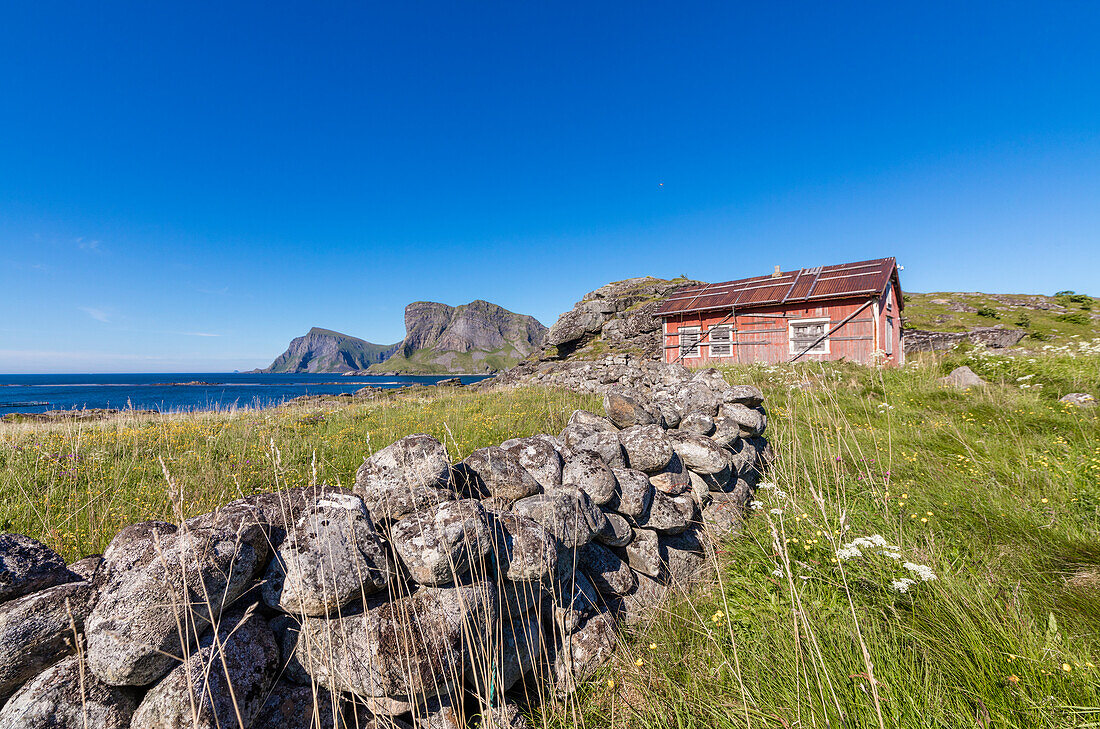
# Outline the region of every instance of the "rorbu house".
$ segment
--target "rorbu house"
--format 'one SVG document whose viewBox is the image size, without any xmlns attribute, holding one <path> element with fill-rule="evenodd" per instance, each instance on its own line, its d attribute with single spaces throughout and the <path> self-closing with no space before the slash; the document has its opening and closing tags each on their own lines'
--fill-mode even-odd
<svg viewBox="0 0 1100 729">
<path fill-rule="evenodd" d="M 897 366 L 903 363 L 900 320 L 904 304 L 896 259 L 887 258 L 782 272 L 777 265 L 773 274 L 726 282 L 695 286 L 679 290 L 661 302 L 656 313 L 663 320 L 664 360 L 692 366 L 725 363 L 771 363 L 807 361 L 846 360 L 871 365 Z"/>
</svg>

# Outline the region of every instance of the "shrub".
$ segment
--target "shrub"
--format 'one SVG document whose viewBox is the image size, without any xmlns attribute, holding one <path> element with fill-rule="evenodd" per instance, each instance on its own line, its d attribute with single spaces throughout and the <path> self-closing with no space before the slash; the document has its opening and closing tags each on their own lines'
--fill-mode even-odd
<svg viewBox="0 0 1100 729">
<path fill-rule="evenodd" d="M 978 308 L 977 313 L 978 316 L 989 318 L 1000 318 L 1000 314 L 997 310 L 990 306 L 983 306 Z"/>
<path fill-rule="evenodd" d="M 1090 319 L 1088 315 L 1076 312 L 1060 314 L 1057 319 L 1062 322 L 1081 325 L 1085 325 L 1089 323 Z"/>
<path fill-rule="evenodd" d="M 1019 316 L 1013 323 L 1017 326 L 1024 329 L 1029 329 L 1031 325 L 1031 320 L 1027 314 L 1020 314 Z"/>
</svg>

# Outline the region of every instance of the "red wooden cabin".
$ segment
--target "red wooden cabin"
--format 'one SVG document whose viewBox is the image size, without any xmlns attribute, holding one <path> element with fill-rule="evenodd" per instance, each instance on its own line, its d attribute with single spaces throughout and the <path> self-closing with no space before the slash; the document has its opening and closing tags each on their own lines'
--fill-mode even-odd
<svg viewBox="0 0 1100 729">
<path fill-rule="evenodd" d="M 889 258 L 812 268 L 782 274 L 777 266 L 774 274 L 682 289 L 661 302 L 656 313 L 663 319 L 665 361 L 695 366 L 719 363 L 771 363 L 814 360 L 847 360 L 867 364 L 899 365 L 905 361 L 901 343 L 900 315 L 904 304 L 896 260 Z"/>
</svg>

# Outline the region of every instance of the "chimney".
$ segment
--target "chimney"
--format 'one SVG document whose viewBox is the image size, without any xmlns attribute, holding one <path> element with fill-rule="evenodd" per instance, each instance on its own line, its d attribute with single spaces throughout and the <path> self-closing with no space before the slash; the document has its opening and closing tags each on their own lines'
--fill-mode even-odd
<svg viewBox="0 0 1100 729">
<path fill-rule="evenodd" d="M 772 278 L 776 278 L 781 277 L 782 273 L 779 265 L 774 266 L 774 271 L 772 275 Z"/>
</svg>

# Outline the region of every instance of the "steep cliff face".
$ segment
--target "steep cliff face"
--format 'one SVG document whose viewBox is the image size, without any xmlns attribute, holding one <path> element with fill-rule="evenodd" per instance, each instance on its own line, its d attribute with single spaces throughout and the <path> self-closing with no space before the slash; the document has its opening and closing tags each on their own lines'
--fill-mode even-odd
<svg viewBox="0 0 1100 729">
<path fill-rule="evenodd" d="M 509 367 L 540 348 L 548 330 L 533 317 L 512 312 L 486 301 L 477 300 L 457 308 L 435 302 L 415 302 L 407 306 L 405 312 L 406 336 L 394 355 L 382 363 L 371 368 L 372 372 L 418 373 L 428 374 L 494 372 Z"/>
<path fill-rule="evenodd" d="M 315 327 L 305 335 L 292 340 L 287 350 L 268 367 L 259 371 L 270 373 L 293 373 L 342 372 L 365 369 L 386 359 L 396 351 L 398 345 L 380 345 L 337 332 Z"/>
</svg>

